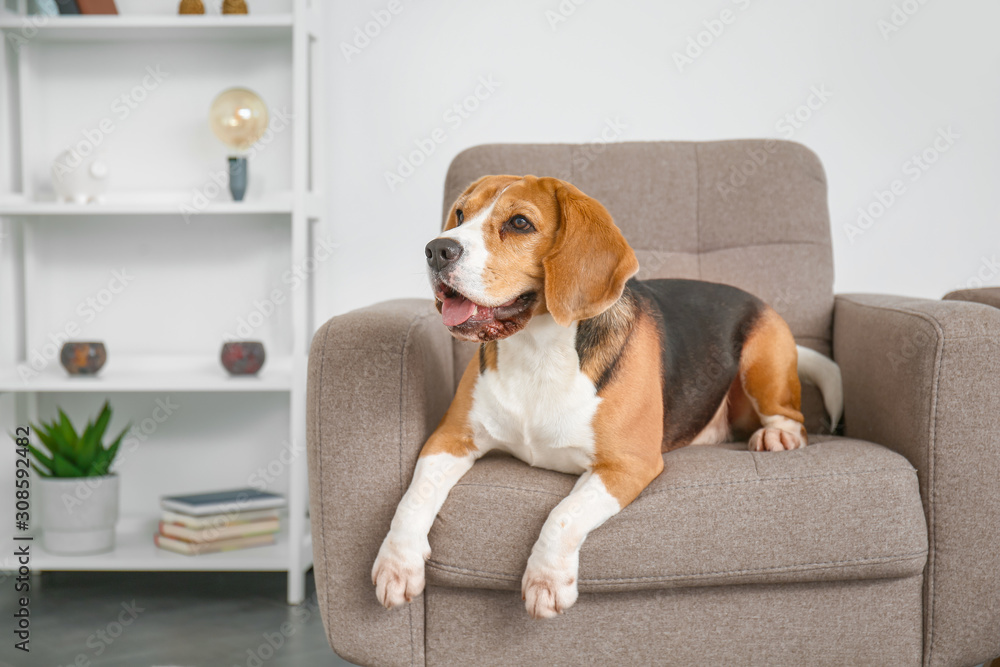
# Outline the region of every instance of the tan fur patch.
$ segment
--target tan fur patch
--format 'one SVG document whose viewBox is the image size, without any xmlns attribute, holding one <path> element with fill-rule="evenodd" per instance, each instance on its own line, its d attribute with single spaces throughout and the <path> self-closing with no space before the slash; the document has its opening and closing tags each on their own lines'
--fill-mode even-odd
<svg viewBox="0 0 1000 667">
<path fill-rule="evenodd" d="M 782 416 L 803 425 L 804 419 L 801 410 L 801 387 L 797 372 L 797 354 L 794 338 L 786 322 L 769 306 L 762 314 L 743 347 L 740 362 L 740 378 L 743 391 L 751 402 L 758 416 Z M 801 436 L 806 437 L 804 424 L 801 428 Z"/>
<path fill-rule="evenodd" d="M 627 280 L 637 272 L 639 267 L 635 254 L 603 205 L 568 183 L 557 181 L 555 192 L 561 214 L 561 224 L 552 249 L 544 259 L 546 306 L 557 322 L 564 325 L 598 315 L 619 299 Z"/>
<path fill-rule="evenodd" d="M 595 449 L 593 472 L 599 476 L 609 492 L 625 507 L 662 471 L 661 441 L 663 436 L 663 407 L 659 335 L 649 315 L 640 314 L 619 364 L 619 369 L 614 378 L 599 394 L 603 399 L 594 417 Z"/>
<path fill-rule="evenodd" d="M 497 341 L 490 341 L 481 344 L 479 352 L 480 356 L 480 372 L 484 369 L 488 369 L 493 371 L 497 371 L 497 356 L 498 348 Z"/>
<path fill-rule="evenodd" d="M 457 457 L 462 457 L 478 450 L 473 440 L 473 433 L 468 421 L 468 415 L 472 408 L 474 387 L 479 376 L 478 359 L 474 357 L 467 366 L 460 381 L 454 398 L 442 419 L 421 450 L 420 457 L 441 453 L 447 453 Z"/>
<path fill-rule="evenodd" d="M 736 377 L 733 382 L 727 396 L 729 424 L 734 438 L 744 440 L 755 430 L 761 426 L 760 420 L 742 386 L 740 377 Z"/>
</svg>

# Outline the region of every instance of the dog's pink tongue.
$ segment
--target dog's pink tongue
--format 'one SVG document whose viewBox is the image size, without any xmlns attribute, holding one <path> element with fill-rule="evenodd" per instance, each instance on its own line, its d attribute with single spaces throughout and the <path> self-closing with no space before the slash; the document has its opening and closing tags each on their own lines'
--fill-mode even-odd
<svg viewBox="0 0 1000 667">
<path fill-rule="evenodd" d="M 477 305 L 473 302 L 460 295 L 445 298 L 442 303 L 442 311 L 443 321 L 445 325 L 450 327 L 459 325 L 470 319 L 476 313 Z"/>
</svg>

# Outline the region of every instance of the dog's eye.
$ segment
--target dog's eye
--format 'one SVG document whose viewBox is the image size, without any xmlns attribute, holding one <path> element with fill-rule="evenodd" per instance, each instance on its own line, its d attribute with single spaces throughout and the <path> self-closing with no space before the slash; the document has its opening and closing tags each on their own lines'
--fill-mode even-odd
<svg viewBox="0 0 1000 667">
<path fill-rule="evenodd" d="M 463 223 L 464 219 L 464 214 L 462 210 L 461 209 L 457 209 L 456 211 L 456 215 L 457 225 L 461 225 Z"/>
<path fill-rule="evenodd" d="M 535 230 L 533 224 L 522 215 L 517 215 L 508 220 L 506 224 L 509 228 L 515 231 L 525 233 Z"/>
</svg>

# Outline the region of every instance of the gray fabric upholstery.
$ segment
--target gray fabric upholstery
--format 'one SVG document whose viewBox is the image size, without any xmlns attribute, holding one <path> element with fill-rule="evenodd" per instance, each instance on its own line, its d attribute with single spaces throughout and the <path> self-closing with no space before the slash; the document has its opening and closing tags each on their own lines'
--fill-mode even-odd
<svg viewBox="0 0 1000 667">
<path fill-rule="evenodd" d="M 976 302 L 995 307 L 1000 309 L 1000 287 L 993 287 L 991 288 L 982 288 L 957 290 L 947 294 L 942 298 L 945 300 L 955 300 Z"/>
<path fill-rule="evenodd" d="M 452 342 L 430 300 L 394 301 L 335 317 L 317 332 L 310 357 L 307 426 L 314 560 L 319 601 L 331 644 L 345 659 L 364 665 L 519 664 L 882 664 L 973 665 L 1000 654 L 1000 489 L 1000 381 L 1000 311 L 981 304 L 860 296 L 832 297 L 832 263 L 823 169 L 811 151 L 786 141 L 609 144 L 600 154 L 570 145 L 480 146 L 458 155 L 447 177 L 446 205 L 473 179 L 487 173 L 532 173 L 566 178 L 605 203 L 639 253 L 643 277 L 688 276 L 737 284 L 767 299 L 788 320 L 800 343 L 828 353 L 833 349 L 845 375 L 846 438 L 811 438 L 815 444 L 800 452 L 750 454 L 735 445 L 684 449 L 668 454 L 666 472 L 630 507 L 592 534 L 581 551 L 581 597 L 574 607 L 554 621 L 530 622 L 515 583 L 544 513 L 572 483 L 567 477 L 502 459 L 481 460 L 454 491 L 433 529 L 428 591 L 404 609 L 388 612 L 377 603 L 370 577 L 372 563 L 410 476 L 420 447 L 446 410 L 473 346 Z M 811 433 L 818 429 L 818 395 L 810 389 L 803 397 Z M 758 166 L 742 185 L 733 175 L 749 160 Z"/>
<path fill-rule="evenodd" d="M 975 665 L 1000 654 L 1000 391 L 1000 310 L 974 303 L 869 295 L 850 295 L 837 297 L 834 338 L 836 358 L 843 372 L 847 435 L 878 442 L 904 455 L 917 468 L 928 525 L 930 550 L 925 579 L 925 665 Z"/>
<path fill-rule="evenodd" d="M 920 577 L 913 578 L 748 586 L 720 586 L 627 592 L 582 594 L 573 609 L 548 622 L 532 621 L 525 612 L 519 595 L 510 592 L 453 588 L 432 588 L 426 598 L 426 665 L 469 667 L 524 665 L 564 666 L 729 665 L 772 667 L 792 666 L 919 665 L 921 652 Z"/>
<path fill-rule="evenodd" d="M 333 318 L 316 332 L 310 354 L 307 428 L 314 563 L 318 600 L 332 647 L 347 660 L 364 665 L 421 664 L 423 660 L 423 607 L 418 603 L 390 614 L 376 602 L 370 577 L 371 566 L 401 496 L 409 483 L 419 450 L 446 410 L 454 393 L 451 338 L 430 301 L 404 300 L 384 303 Z"/>
<path fill-rule="evenodd" d="M 637 590 L 745 583 L 768 583 L 920 576 L 926 560 L 926 527 L 914 469 L 902 456 L 872 443 L 829 437 L 802 450 L 779 453 L 750 453 L 745 444 L 687 447 L 664 455 L 665 470 L 629 507 L 589 536 L 581 551 L 579 586 L 581 592 Z M 431 584 L 518 591 L 531 548 L 550 510 L 570 492 L 576 477 L 534 468 L 507 456 L 490 456 L 477 463 L 451 492 L 430 535 L 432 553 L 427 572 Z"/>
</svg>

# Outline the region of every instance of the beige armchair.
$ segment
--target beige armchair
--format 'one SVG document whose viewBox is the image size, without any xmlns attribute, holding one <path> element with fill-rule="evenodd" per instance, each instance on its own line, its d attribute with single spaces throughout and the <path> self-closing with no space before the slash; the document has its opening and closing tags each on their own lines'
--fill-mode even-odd
<svg viewBox="0 0 1000 667">
<path fill-rule="evenodd" d="M 1000 654 L 1000 311 L 978 303 L 867 295 L 835 296 L 825 175 L 817 156 L 799 144 L 770 140 L 695 143 L 659 142 L 609 144 L 601 153 L 576 145 L 493 145 L 465 150 L 451 164 L 445 187 L 446 207 L 471 180 L 488 173 L 552 175 L 567 179 L 605 204 L 637 251 L 643 277 L 686 277 L 735 284 L 769 301 L 788 321 L 799 343 L 834 357 L 844 373 L 845 417 L 843 435 L 830 435 L 817 391 L 808 386 L 803 399 L 812 442 L 805 450 L 751 454 L 743 443 L 685 448 L 664 455 L 665 471 L 635 502 L 590 535 L 581 552 L 579 602 L 556 620 L 532 621 L 524 610 L 518 587 L 531 547 L 548 513 L 573 485 L 574 478 L 502 457 L 485 457 L 455 487 L 431 530 L 426 592 L 402 610 L 386 611 L 377 603 L 370 578 L 371 565 L 411 475 L 418 451 L 447 408 L 472 347 L 451 340 L 430 299 L 382 303 L 331 319 L 316 333 L 309 362 L 308 432 L 314 559 L 319 602 L 332 647 L 345 659 L 364 665 L 760 664 L 977 665 Z"/>
</svg>

